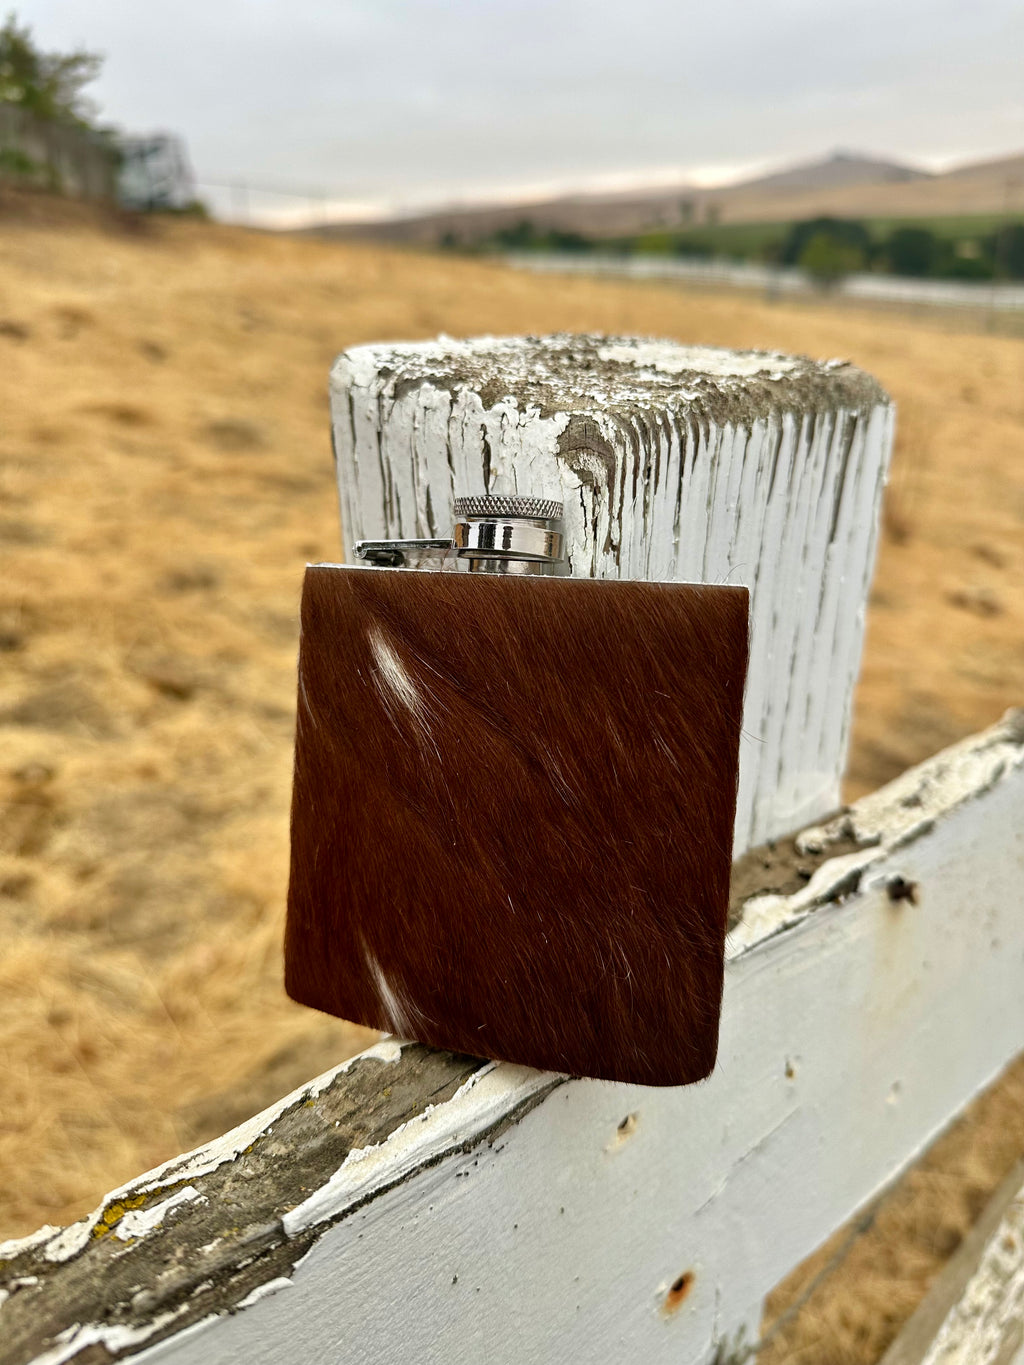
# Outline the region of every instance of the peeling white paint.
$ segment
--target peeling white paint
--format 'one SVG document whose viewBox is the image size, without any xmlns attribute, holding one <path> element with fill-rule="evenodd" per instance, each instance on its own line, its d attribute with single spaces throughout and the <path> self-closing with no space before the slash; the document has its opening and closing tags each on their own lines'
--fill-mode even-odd
<svg viewBox="0 0 1024 1365">
<path fill-rule="evenodd" d="M 186 1303 L 174 1310 L 160 1314 L 142 1326 L 134 1327 L 118 1324 L 78 1324 L 60 1334 L 54 1347 L 35 1358 L 31 1365 L 64 1365 L 89 1347 L 96 1345 L 106 1348 L 112 1355 L 145 1342 L 156 1333 L 180 1316 L 188 1308 Z"/>
<path fill-rule="evenodd" d="M 824 851 L 834 842 L 850 833 L 862 843 L 885 843 L 891 848 L 926 831 L 934 820 L 967 799 L 984 791 L 1008 769 L 1024 764 L 1024 710 L 1012 709 L 982 737 L 976 735 L 954 744 L 924 764 L 911 769 L 857 803 L 850 813 L 821 826 L 804 831 L 797 842 L 800 851 Z"/>
<path fill-rule="evenodd" d="M 149 1194 L 169 1185 L 197 1179 L 236 1157 L 272 1127 L 285 1111 L 294 1105 L 315 1097 L 358 1062 L 373 1059 L 391 1065 L 400 1059 L 403 1041 L 385 1037 L 375 1045 L 351 1058 L 278 1101 L 226 1134 L 184 1156 L 175 1158 L 111 1192 L 92 1214 L 62 1230 L 47 1226 L 26 1238 L 3 1244 L 14 1253 L 45 1244 L 44 1257 L 53 1263 L 71 1259 L 83 1250 L 110 1204 L 129 1195 Z"/>
<path fill-rule="evenodd" d="M 62 1230 L 58 1226 L 48 1224 L 23 1237 L 6 1240 L 0 1243 L 0 1261 L 10 1260 L 50 1240 Z"/>
<path fill-rule="evenodd" d="M 600 347 L 597 353 L 601 359 L 671 375 L 694 372 L 725 378 L 735 378 L 768 375 L 780 376 L 792 372 L 797 366 L 795 359 L 776 353 L 743 352 L 704 346 L 684 346 L 669 342 L 641 341 Z"/>
<path fill-rule="evenodd" d="M 292 1280 L 287 1277 L 278 1277 L 255 1288 L 237 1304 L 237 1309 L 241 1310 L 249 1307 L 262 1299 L 270 1297 L 279 1292 L 292 1286 Z"/>
<path fill-rule="evenodd" d="M 59 1262 L 67 1260 L 78 1254 L 87 1244 L 94 1228 L 98 1223 L 103 1211 L 101 1206 L 89 1217 L 69 1226 L 52 1238 L 45 1247 L 44 1256 L 48 1261 Z"/>
<path fill-rule="evenodd" d="M 188 1185 L 174 1193 L 165 1200 L 137 1209 L 130 1209 L 112 1228 L 113 1235 L 124 1242 L 147 1234 L 162 1224 L 168 1213 L 175 1208 L 194 1201 L 206 1203 L 206 1197 L 192 1186 Z"/>
<path fill-rule="evenodd" d="M 856 889 L 866 891 L 893 878 L 892 858 L 900 848 L 925 834 L 936 822 L 965 802 L 975 799 L 1008 773 L 1024 767 L 1024 711 L 1012 711 L 982 737 L 973 736 L 953 746 L 862 799 L 850 811 L 826 825 L 805 830 L 796 841 L 799 853 L 819 853 L 851 835 L 866 846 L 860 850 L 823 862 L 803 889 L 790 895 L 760 895 L 746 902 L 741 923 L 730 934 L 727 947 L 728 958 L 735 959 L 785 929 L 792 927 L 825 902 L 841 896 L 853 873 L 862 874 Z M 876 865 L 885 868 L 879 876 L 871 875 Z"/>
<path fill-rule="evenodd" d="M 451 500 L 456 494 L 519 493 L 563 501 L 568 562 L 576 576 L 741 584 L 751 589 L 751 646 L 736 822 L 736 852 L 821 817 L 839 805 L 853 686 L 859 669 L 864 601 L 873 564 L 878 507 L 892 440 L 892 408 L 868 385 L 862 408 L 846 410 L 835 395 L 848 391 L 853 368 L 770 353 L 732 352 L 660 341 L 486 338 L 358 347 L 338 358 L 331 376 L 331 401 L 344 539 L 437 537 L 451 532 Z M 588 435 L 560 449 L 572 422 L 586 418 Z"/>
<path fill-rule="evenodd" d="M 744 904 L 742 921 L 732 930 L 727 941 L 727 960 L 733 960 L 763 943 L 775 934 L 792 927 L 825 902 L 836 898 L 836 890 L 849 882 L 851 873 L 862 869 L 885 855 L 874 848 L 831 859 L 819 867 L 803 889 L 790 895 L 765 894 L 754 897 Z"/>
<path fill-rule="evenodd" d="M 284 1215 L 282 1223 L 289 1238 L 315 1224 L 332 1220 L 383 1179 L 396 1182 L 415 1168 L 466 1141 L 499 1120 L 509 1109 L 552 1083 L 552 1075 L 509 1064 L 492 1062 L 471 1075 L 446 1102 L 427 1106 L 421 1113 L 396 1128 L 379 1144 L 353 1149 L 326 1183 L 302 1203 Z"/>
<path fill-rule="evenodd" d="M 136 1192 L 147 1193 L 160 1188 L 168 1183 L 195 1179 L 215 1169 L 224 1162 L 232 1159 L 271 1128 L 284 1112 L 297 1104 L 316 1097 L 356 1063 L 374 1059 L 391 1065 L 400 1059 L 403 1041 L 388 1038 L 365 1050 L 276 1102 L 260 1113 L 223 1136 L 200 1148 L 183 1159 L 179 1158 L 156 1169 L 143 1178 L 143 1186 L 131 1185 Z"/>
</svg>

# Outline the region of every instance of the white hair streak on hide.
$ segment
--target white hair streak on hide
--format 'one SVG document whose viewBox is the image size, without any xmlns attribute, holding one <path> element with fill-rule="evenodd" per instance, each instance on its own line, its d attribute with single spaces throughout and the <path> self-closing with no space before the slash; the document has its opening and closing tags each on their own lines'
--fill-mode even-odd
<svg viewBox="0 0 1024 1365">
<path fill-rule="evenodd" d="M 406 1011 L 398 993 L 388 981 L 377 959 L 370 950 L 366 949 L 366 962 L 377 991 L 381 1006 L 390 1024 L 390 1032 L 402 1037 L 413 1037 L 412 1011 Z"/>
<path fill-rule="evenodd" d="M 381 629 L 375 625 L 368 630 L 368 640 L 375 664 L 374 681 L 387 702 L 395 698 L 419 722 L 424 706 L 420 694 L 397 652 L 385 637 Z"/>
</svg>

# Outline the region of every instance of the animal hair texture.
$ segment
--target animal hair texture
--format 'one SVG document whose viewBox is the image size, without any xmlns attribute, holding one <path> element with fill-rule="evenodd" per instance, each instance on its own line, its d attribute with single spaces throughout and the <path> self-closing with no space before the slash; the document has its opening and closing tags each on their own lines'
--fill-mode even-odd
<svg viewBox="0 0 1024 1365">
<path fill-rule="evenodd" d="M 748 594 L 745 588 L 314 565 L 307 568 L 302 599 L 290 881 L 285 950 L 287 991 L 295 1000 L 334 1015 L 442 1048 L 577 1075 L 651 1085 L 680 1085 L 707 1077 L 717 1055 L 743 691 L 748 653 Z"/>
</svg>

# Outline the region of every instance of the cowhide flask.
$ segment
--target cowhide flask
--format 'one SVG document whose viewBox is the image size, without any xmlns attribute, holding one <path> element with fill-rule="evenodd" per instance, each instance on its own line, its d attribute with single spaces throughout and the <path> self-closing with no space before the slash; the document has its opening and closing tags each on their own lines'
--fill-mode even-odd
<svg viewBox="0 0 1024 1365">
<path fill-rule="evenodd" d="M 286 987 L 293 999 L 334 1015 L 447 1049 L 578 1075 L 653 1085 L 693 1083 L 712 1072 L 717 1049 L 748 624 L 748 592 L 736 587 L 588 580 L 499 571 L 482 556 L 483 572 L 428 572 L 399 568 L 309 566 L 302 594 L 290 884 L 286 936 Z"/>
</svg>

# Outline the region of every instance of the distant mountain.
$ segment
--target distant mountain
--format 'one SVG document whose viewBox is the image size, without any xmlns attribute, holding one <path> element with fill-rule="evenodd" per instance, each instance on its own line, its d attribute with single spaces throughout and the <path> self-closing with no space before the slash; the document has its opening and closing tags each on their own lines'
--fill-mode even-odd
<svg viewBox="0 0 1024 1365">
<path fill-rule="evenodd" d="M 721 221 L 788 221 L 824 214 L 848 217 L 903 218 L 992 214 L 1011 214 L 1024 219 L 1024 153 L 1009 157 L 963 164 L 940 174 L 919 174 L 910 179 L 882 178 L 799 189 L 752 184 L 732 186 L 720 196 Z"/>
<path fill-rule="evenodd" d="M 1024 153 L 1019 153 L 1011 156 L 978 162 L 971 162 L 952 169 L 939 178 L 950 184 L 957 184 L 971 182 L 997 182 L 1012 189 L 1015 184 L 1019 189 L 1024 183 Z"/>
<path fill-rule="evenodd" d="M 903 183 L 930 178 L 930 172 L 904 164 L 837 150 L 827 158 L 790 167 L 727 187 L 729 192 L 750 192 L 754 190 L 773 193 L 788 191 L 799 192 L 891 183 Z"/>
<path fill-rule="evenodd" d="M 376 222 L 315 229 L 320 234 L 369 237 L 432 247 L 447 242 L 469 245 L 528 220 L 537 230 L 576 233 L 598 239 L 632 235 L 649 230 L 695 228 L 705 223 L 786 222 L 821 215 L 892 218 L 1014 213 L 1024 218 L 1024 154 L 960 166 L 938 175 L 901 163 L 839 151 L 827 157 L 715 189 L 687 186 L 598 194 L 576 194 L 535 202 L 439 208 L 434 212 Z"/>
</svg>

